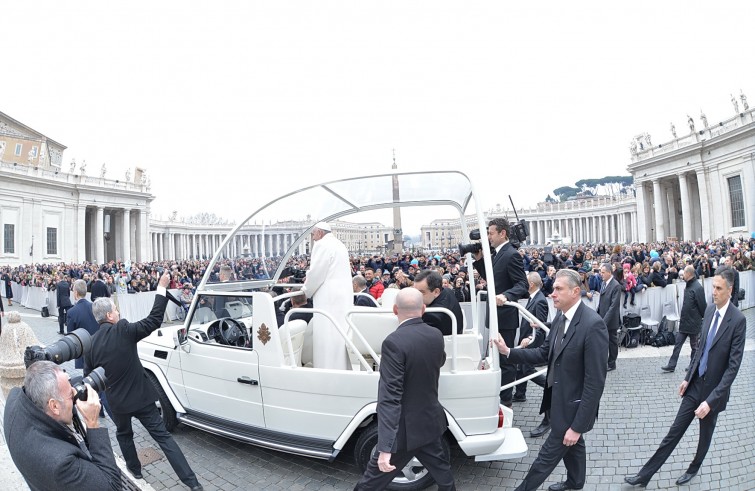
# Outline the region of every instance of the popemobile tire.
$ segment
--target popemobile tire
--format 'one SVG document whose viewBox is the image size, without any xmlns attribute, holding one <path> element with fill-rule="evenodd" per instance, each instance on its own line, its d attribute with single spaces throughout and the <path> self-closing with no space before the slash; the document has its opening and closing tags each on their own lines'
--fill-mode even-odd
<svg viewBox="0 0 755 491">
<path fill-rule="evenodd" d="M 155 388 L 158 394 L 158 408 L 167 431 L 172 432 L 177 427 L 178 421 L 176 413 L 169 399 L 155 376 L 147 370 L 145 370 L 146 375 Z"/>
<path fill-rule="evenodd" d="M 386 489 L 397 491 L 416 491 L 425 489 L 435 483 L 434 480 L 425 467 L 415 458 L 405 467 L 403 473 L 400 473 Z M 378 439 L 377 423 L 373 422 L 361 433 L 356 443 L 354 453 L 356 463 L 363 473 L 368 464 L 377 445 Z M 450 447 L 447 438 L 443 437 L 442 444 L 446 455 L 450 455 Z"/>
</svg>

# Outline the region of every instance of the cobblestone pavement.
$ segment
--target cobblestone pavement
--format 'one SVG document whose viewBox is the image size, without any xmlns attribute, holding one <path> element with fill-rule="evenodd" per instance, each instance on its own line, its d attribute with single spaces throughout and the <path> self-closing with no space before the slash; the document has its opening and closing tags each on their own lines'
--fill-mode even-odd
<svg viewBox="0 0 755 491">
<path fill-rule="evenodd" d="M 588 453 L 586 490 L 625 490 L 636 489 L 622 483 L 625 476 L 634 474 L 653 453 L 670 426 L 678 408 L 677 388 L 684 376 L 683 368 L 689 360 L 689 347 L 684 348 L 675 374 L 661 373 L 672 348 L 643 347 L 620 352 L 617 370 L 609 373 L 595 429 L 585 435 Z M 353 461 L 351 448 L 347 447 L 333 463 L 258 448 L 180 425 L 174 433 L 174 437 L 207 490 L 351 490 L 360 474 Z M 727 409 L 719 418 L 711 448 L 700 472 L 684 490 L 755 490 L 755 410 L 755 308 L 745 312 L 748 319 L 748 342 L 741 370 L 735 382 Z M 458 490 L 514 489 L 522 479 L 537 455 L 544 438 L 528 438 L 529 431 L 540 422 L 538 411 L 542 390 L 533 384 L 528 385 L 527 402 L 515 404 L 515 424 L 523 429 L 529 448 L 527 457 L 512 461 L 477 463 L 455 450 L 452 463 Z M 145 459 L 157 449 L 156 461 L 143 465 L 145 481 L 156 490 L 185 490 L 157 446 L 138 422 L 134 420 L 135 442 Z M 694 453 L 698 438 L 698 425 L 694 422 L 669 460 L 649 485 L 647 489 L 678 489 L 674 482 L 685 470 Z M 37 312 L 14 305 L 13 310 L 19 310 L 43 344 L 58 340 L 56 317 L 42 319 Z M 12 463 L 0 445 L 0 480 L 13 473 Z M 542 488 L 565 479 L 565 468 L 560 464 Z M 114 452 L 120 456 L 114 426 L 108 421 Z M 72 363 L 66 363 L 66 369 L 74 373 Z"/>
</svg>

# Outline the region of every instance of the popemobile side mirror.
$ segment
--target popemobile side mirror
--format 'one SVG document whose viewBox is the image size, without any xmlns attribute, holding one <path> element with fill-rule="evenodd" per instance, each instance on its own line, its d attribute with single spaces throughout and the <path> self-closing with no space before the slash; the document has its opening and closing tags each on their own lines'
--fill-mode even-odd
<svg viewBox="0 0 755 491">
<path fill-rule="evenodd" d="M 188 335 L 187 334 L 187 327 L 183 327 L 178 329 L 174 332 L 174 342 L 176 347 L 180 346 L 187 342 Z"/>
</svg>

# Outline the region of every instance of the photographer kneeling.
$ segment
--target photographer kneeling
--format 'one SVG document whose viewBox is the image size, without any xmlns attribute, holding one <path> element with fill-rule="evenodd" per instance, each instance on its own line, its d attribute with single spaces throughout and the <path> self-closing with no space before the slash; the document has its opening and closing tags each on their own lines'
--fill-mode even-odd
<svg viewBox="0 0 755 491">
<path fill-rule="evenodd" d="M 6 403 L 4 418 L 5 438 L 12 458 L 31 490 L 121 490 L 121 477 L 112 450 L 107 428 L 99 428 L 100 401 L 97 392 L 86 384 L 86 401 L 75 397 L 76 391 L 69 382 L 68 375 L 57 365 L 50 361 L 38 361 L 29 366 L 24 381 L 24 388 L 12 388 Z M 86 426 L 86 435 L 82 436 L 73 428 L 73 413 L 74 400 L 80 416 Z"/>
</svg>

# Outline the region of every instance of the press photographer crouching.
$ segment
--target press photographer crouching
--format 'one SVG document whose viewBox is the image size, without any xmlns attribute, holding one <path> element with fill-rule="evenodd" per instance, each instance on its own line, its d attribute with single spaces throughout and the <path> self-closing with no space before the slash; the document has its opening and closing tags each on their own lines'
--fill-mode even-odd
<svg viewBox="0 0 755 491">
<path fill-rule="evenodd" d="M 23 387 L 11 389 L 6 404 L 4 418 L 4 433 L 12 459 L 32 491 L 40 490 L 121 490 L 121 477 L 112 450 L 107 428 L 100 428 L 98 418 L 101 406 L 97 392 L 92 388 L 92 384 L 104 387 L 104 372 L 100 367 L 93 371 L 94 377 L 72 384 L 64 370 L 51 361 L 31 361 L 27 370 Z"/>
</svg>

